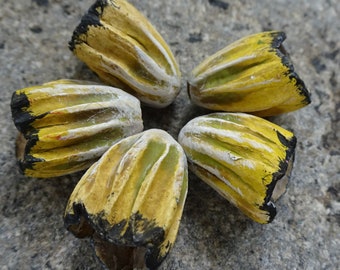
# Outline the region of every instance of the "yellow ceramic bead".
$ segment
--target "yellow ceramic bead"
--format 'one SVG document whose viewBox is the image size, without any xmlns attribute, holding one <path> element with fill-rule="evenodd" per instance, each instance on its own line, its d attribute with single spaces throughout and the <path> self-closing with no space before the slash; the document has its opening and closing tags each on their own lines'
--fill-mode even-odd
<svg viewBox="0 0 340 270">
<path fill-rule="evenodd" d="M 58 80 L 41 85 L 18 90 L 13 95 L 11 103 L 12 115 L 15 124 L 21 134 L 17 143 L 17 152 L 20 168 L 26 176 L 46 178 L 63 175 L 86 169 L 92 165 L 111 145 L 124 137 L 143 131 L 143 125 L 139 100 L 124 91 L 112 87 L 100 85 L 90 82 L 70 80 Z"/>
<path fill-rule="evenodd" d="M 297 74 L 289 57 L 282 44 L 286 37 L 283 32 L 277 32 L 273 31 L 256 34 L 245 37 L 235 42 L 206 59 L 193 70 L 190 77 L 188 87 L 190 97 L 192 101 L 200 106 L 213 110 L 231 112 L 247 112 L 255 114 L 259 116 L 270 116 L 292 111 L 302 108 L 310 103 L 310 94 L 306 88 L 304 83 Z"/>
<path fill-rule="evenodd" d="M 195 174 L 242 211 L 249 217 L 260 223 L 267 223 L 272 221 L 276 214 L 276 209 L 273 202 L 284 192 L 293 159 L 296 142 L 294 135 L 289 131 L 261 118 L 247 114 L 239 113 L 214 113 L 193 119 L 183 127 L 179 135 L 179 142 L 185 150 L 189 163 L 189 167 Z"/>
<path fill-rule="evenodd" d="M 180 72 L 176 61 L 169 47 L 160 35 L 147 19 L 135 8 L 125 0 L 97 0 L 82 19 L 80 23 L 74 32 L 70 44 L 70 48 L 77 57 L 88 65 L 104 82 L 127 91 L 137 97 L 144 103 L 153 107 L 165 107 L 174 101 L 180 89 Z"/>
<path fill-rule="evenodd" d="M 171 136 L 164 131 L 156 129 L 152 129 L 123 139 L 114 145 L 103 155 L 101 159 L 88 169 L 75 188 L 69 200 L 65 213 L 65 223 L 67 228 L 78 237 L 90 236 L 95 238 L 97 244 L 97 255 L 108 265 L 115 264 L 116 269 L 142 269 L 143 265 L 150 269 L 155 269 L 162 261 L 168 253 L 175 241 L 182 213 L 188 187 L 187 162 L 183 149 Z M 107 255 L 104 247 L 115 251 Z M 125 261 L 126 265 L 120 265 Z"/>
</svg>

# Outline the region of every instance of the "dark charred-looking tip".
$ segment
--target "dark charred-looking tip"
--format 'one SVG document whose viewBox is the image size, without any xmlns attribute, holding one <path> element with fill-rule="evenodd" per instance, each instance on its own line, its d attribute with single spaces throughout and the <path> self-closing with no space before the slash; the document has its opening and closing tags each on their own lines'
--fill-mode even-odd
<svg viewBox="0 0 340 270">
<path fill-rule="evenodd" d="M 73 211 L 64 216 L 64 221 L 65 227 L 77 237 L 81 238 L 86 237 L 92 237 L 95 242 L 97 255 L 106 265 L 116 264 L 125 265 L 130 260 L 134 261 L 137 257 L 131 257 L 134 252 L 136 254 L 141 252 L 142 256 L 138 259 L 150 269 L 156 269 L 164 259 L 166 255 L 160 256 L 161 246 L 165 237 L 164 229 L 156 225 L 156 223 L 145 218 L 140 213 L 136 213 L 130 216 L 129 220 L 124 220 L 115 224 L 110 224 L 102 211 L 95 215 L 89 215 L 83 203 L 73 203 L 72 207 Z M 110 250 L 115 253 L 107 254 L 106 250 Z M 171 243 L 166 243 L 170 249 Z M 132 255 L 127 258 L 126 254 Z M 128 228 L 125 227 L 128 223 Z M 113 262 L 113 257 L 116 260 Z"/>
<path fill-rule="evenodd" d="M 134 222 L 133 226 L 135 227 L 136 233 L 134 233 L 133 238 L 133 242 L 138 245 L 146 245 L 152 243 L 156 245 L 163 242 L 165 233 L 163 229 L 156 224 L 155 221 L 144 218 L 142 214 L 138 213 L 137 213 L 132 216 L 133 223 Z"/>
<path fill-rule="evenodd" d="M 33 116 L 29 111 L 29 109 L 30 103 L 28 97 L 23 93 L 18 94 L 16 91 L 12 96 L 11 103 L 11 108 L 12 118 L 15 125 L 17 129 L 27 137 L 27 132 L 31 132 L 31 134 L 34 130 L 31 124 L 37 119 L 44 117 L 48 112 L 37 116 Z"/>
<path fill-rule="evenodd" d="M 88 221 L 88 215 L 84 206 L 85 205 L 79 204 L 75 204 L 74 202 L 73 207 L 74 215 L 68 214 L 64 217 L 64 222 L 66 229 L 73 233 L 76 237 L 81 238 L 87 237 L 93 235 L 94 231 L 93 227 L 91 225 Z"/>
<path fill-rule="evenodd" d="M 25 174 L 25 170 L 30 169 L 32 170 L 35 164 L 40 162 L 44 162 L 44 160 L 42 159 L 36 158 L 33 156 L 29 154 L 25 154 L 24 159 L 18 161 L 19 168 L 22 173 Z"/>
<path fill-rule="evenodd" d="M 293 70 L 289 75 L 290 80 L 295 82 L 296 87 L 297 87 L 300 94 L 300 95 L 304 97 L 303 103 L 306 105 L 310 104 L 311 102 L 311 95 L 307 88 L 306 87 L 304 82 Z"/>
<path fill-rule="evenodd" d="M 25 154 L 29 154 L 31 153 L 31 149 L 36 145 L 39 140 L 39 136 L 35 133 L 30 133 L 32 134 L 24 134 L 26 141 L 27 139 L 25 150 Z"/>
<path fill-rule="evenodd" d="M 29 114 L 24 112 L 25 109 L 29 107 L 29 101 L 26 95 L 23 93 L 18 94 L 18 92 L 14 92 L 11 99 L 11 111 L 13 120 L 17 128 L 22 132 L 21 126 L 22 124 L 20 123 L 25 123 L 31 119 L 29 118 L 31 118 Z"/>
<path fill-rule="evenodd" d="M 282 134 L 281 133 L 277 131 L 277 135 L 279 140 L 283 145 L 287 147 L 287 158 L 289 159 L 292 155 L 294 152 L 296 146 L 297 140 L 295 136 L 292 136 L 292 138 L 288 139 Z"/>
<path fill-rule="evenodd" d="M 90 26 L 102 26 L 100 19 L 104 9 L 108 4 L 108 0 L 97 0 L 89 9 L 87 13 L 83 16 L 80 23 L 76 28 L 73 33 L 71 40 L 69 43 L 69 47 L 72 52 L 75 48 L 77 44 L 80 44 L 87 41 L 82 39 L 81 35 L 86 34 Z"/>
<path fill-rule="evenodd" d="M 294 157 L 297 140 L 295 136 L 294 136 L 289 140 L 283 136 L 280 132 L 277 132 L 277 135 L 281 143 L 287 147 L 285 159 L 281 160 L 279 165 L 279 169 L 277 173 L 273 175 L 273 179 L 275 180 L 275 185 L 278 180 L 279 180 L 284 176 L 286 175 L 290 162 L 290 161 L 294 161 Z M 274 184 L 274 186 L 273 189 L 275 186 Z"/>
<path fill-rule="evenodd" d="M 280 48 L 280 45 L 281 47 L 283 42 L 286 38 L 286 34 L 283 32 L 275 32 L 271 33 L 272 38 L 273 38 L 271 46 L 272 48 L 276 49 Z"/>
<path fill-rule="evenodd" d="M 286 154 L 284 160 L 281 160 L 279 164 L 279 168 L 277 172 L 275 172 L 272 176 L 272 181 L 267 186 L 266 196 L 264 200 L 264 204 L 259 208 L 266 211 L 267 211 L 269 216 L 269 220 L 268 223 L 270 223 L 274 218 L 276 214 L 276 208 L 273 202 L 271 202 L 273 192 L 277 183 L 288 173 L 288 169 L 290 162 L 293 162 L 296 144 L 296 138 L 294 135 L 292 138 L 288 139 L 283 135 L 279 132 L 277 132 L 277 135 L 279 140 L 283 145 L 287 147 Z"/>
<path fill-rule="evenodd" d="M 26 136 L 24 134 L 20 133 L 16 141 L 16 156 L 19 162 L 19 167 L 22 173 L 27 169 L 33 169 L 33 166 L 35 163 L 45 161 L 42 159 L 36 158 L 32 155 L 31 150 L 31 148 L 35 145 L 38 140 L 38 136 L 35 134 L 30 135 Z"/>
<path fill-rule="evenodd" d="M 268 201 L 268 202 L 264 204 L 261 207 L 260 205 L 260 209 L 265 211 L 266 213 L 267 211 L 268 219 L 267 223 L 271 223 L 275 217 L 277 213 L 275 204 L 270 201 Z"/>
<path fill-rule="evenodd" d="M 293 72 L 294 68 L 293 65 L 288 53 L 282 43 L 286 38 L 286 34 L 283 32 L 275 32 L 273 33 L 272 34 L 272 38 L 273 38 L 271 46 L 273 50 L 278 56 L 281 60 L 282 64 L 288 68 L 290 72 L 292 70 Z"/>
<path fill-rule="evenodd" d="M 306 87 L 305 84 L 295 71 L 294 66 L 292 62 L 288 53 L 282 44 L 283 42 L 286 38 L 286 34 L 283 32 L 275 32 L 271 34 L 273 38 L 271 46 L 275 52 L 279 57 L 281 60 L 282 64 L 288 68 L 288 71 L 286 75 L 289 77 L 290 81 L 293 81 L 298 90 L 300 95 L 304 97 L 304 101 L 303 99 L 304 104 L 308 105 L 311 101 L 310 93 Z"/>
</svg>

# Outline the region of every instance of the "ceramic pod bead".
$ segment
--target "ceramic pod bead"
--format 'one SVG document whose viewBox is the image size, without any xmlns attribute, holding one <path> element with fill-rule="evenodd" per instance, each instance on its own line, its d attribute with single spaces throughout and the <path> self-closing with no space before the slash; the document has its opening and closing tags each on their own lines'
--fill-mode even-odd
<svg viewBox="0 0 340 270">
<path fill-rule="evenodd" d="M 158 129 L 152 129 L 123 139 L 114 145 L 102 156 L 100 160 L 90 167 L 75 188 L 69 200 L 65 213 L 65 224 L 68 230 L 78 237 L 90 236 L 94 239 L 97 256 L 111 269 L 155 269 L 163 260 L 173 245 L 176 237 L 187 192 L 187 164 L 184 152 L 180 145 L 166 132 Z"/>
<path fill-rule="evenodd" d="M 125 90 L 139 98 L 142 102 L 150 106 L 159 108 L 168 106 L 175 98 L 179 92 L 180 88 L 180 73 L 177 62 L 167 44 L 147 19 L 135 8 L 125 0 L 97 0 L 84 16 L 74 32 L 71 40 L 69 44 L 70 48 L 77 57 L 84 62 L 105 82 L 109 84 Z"/>
<path fill-rule="evenodd" d="M 261 116 L 268 116 L 275 115 L 292 111 L 302 108 L 310 103 L 310 93 L 306 88 L 304 83 L 297 74 L 289 57 L 282 44 L 287 36 L 282 32 L 273 31 L 255 34 L 243 38 L 235 42 L 214 54 L 206 59 L 193 70 L 188 85 L 189 93 L 192 101 L 200 106 L 213 110 L 232 112 L 249 112 Z"/>
<path fill-rule="evenodd" d="M 284 193 L 290 170 L 292 166 L 296 140 L 292 133 L 270 122 L 258 117 L 241 113 L 215 113 L 195 118 L 185 125 L 180 132 L 179 141 L 186 153 L 190 169 L 199 177 L 253 220 L 260 223 L 267 223 L 272 221 L 276 214 L 276 208 L 273 202 Z"/>
<path fill-rule="evenodd" d="M 139 100 L 127 93 L 116 88 L 96 84 L 91 82 L 70 80 L 58 80 L 41 85 L 18 90 L 12 95 L 11 106 L 13 121 L 21 134 L 17 142 L 17 154 L 21 170 L 26 176 L 46 178 L 63 175 L 86 169 L 92 165 L 112 144 L 125 137 L 143 131 L 143 125 Z"/>
</svg>

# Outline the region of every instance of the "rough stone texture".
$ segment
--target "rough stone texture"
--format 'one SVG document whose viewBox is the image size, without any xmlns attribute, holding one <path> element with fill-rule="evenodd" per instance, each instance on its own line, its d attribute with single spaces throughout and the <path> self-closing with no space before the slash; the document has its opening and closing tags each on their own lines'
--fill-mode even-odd
<svg viewBox="0 0 340 270">
<path fill-rule="evenodd" d="M 271 225 L 259 225 L 249 220 L 202 182 L 191 175 L 189 193 L 176 245 L 161 267 L 167 269 L 340 269 L 339 249 L 340 245 L 340 204 L 339 200 L 340 184 L 340 123 L 340 97 L 339 74 L 340 53 L 339 2 L 335 0 L 322 1 L 316 0 L 273 0 L 253 1 L 249 0 L 229 1 L 229 5 L 220 5 L 221 1 L 193 0 L 154 1 L 134 0 L 134 4 L 149 18 L 172 48 L 180 64 L 183 75 L 183 90 L 173 105 L 163 110 L 144 109 L 145 127 L 161 127 L 176 136 L 181 126 L 194 116 L 205 112 L 189 104 L 185 88 L 186 74 L 204 58 L 233 41 L 248 34 L 271 29 L 284 30 L 288 37 L 285 45 L 295 64 L 296 69 L 312 93 L 313 102 L 308 108 L 270 119 L 275 122 L 294 131 L 298 139 L 295 166 L 287 193 L 277 204 L 278 215 Z M 46 180 L 28 179 L 18 173 L 14 153 L 16 130 L 12 123 L 9 107 L 12 92 L 21 88 L 61 78 L 72 78 L 98 80 L 94 74 L 72 55 L 67 46 L 73 30 L 86 10 L 92 4 L 92 0 L 73 1 L 69 0 L 20 0 L 12 1 L 0 0 L 0 92 L 1 132 L 0 175 L 0 269 L 97 269 L 101 267 L 93 252 L 90 241 L 77 239 L 64 229 L 62 217 L 67 200 L 81 174 Z"/>
</svg>

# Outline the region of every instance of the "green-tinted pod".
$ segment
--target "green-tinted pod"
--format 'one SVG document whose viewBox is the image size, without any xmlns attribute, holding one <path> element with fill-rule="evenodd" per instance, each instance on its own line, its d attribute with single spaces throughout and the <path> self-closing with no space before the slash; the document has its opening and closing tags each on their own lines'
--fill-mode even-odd
<svg viewBox="0 0 340 270">
<path fill-rule="evenodd" d="M 285 190 L 293 160 L 296 140 L 292 133 L 270 122 L 255 116 L 239 113 L 215 113 L 193 119 L 182 128 L 179 135 L 179 142 L 182 146 L 187 156 L 190 169 L 199 177 L 253 220 L 260 223 L 267 223 L 272 221 L 276 214 L 276 208 L 273 202 L 282 195 Z"/>
<path fill-rule="evenodd" d="M 143 15 L 125 0 L 97 0 L 95 4 L 89 9 L 88 13 L 84 16 L 74 32 L 70 44 L 70 48 L 77 57 L 85 63 L 105 82 L 109 84 L 120 88 L 138 97 L 142 102 L 150 106 L 161 108 L 171 104 L 180 91 L 180 72 L 176 61 L 169 47 L 157 31 Z"/>
<path fill-rule="evenodd" d="M 41 85 L 18 90 L 13 94 L 11 103 L 12 117 L 17 128 L 21 134 L 17 142 L 17 154 L 20 168 L 25 175 L 32 177 L 47 178 L 73 173 L 88 168 L 114 143 L 125 137 L 143 131 L 143 125 L 139 100 L 124 91 L 112 87 L 99 85 L 91 82 L 68 80 L 58 80 Z"/>
<path fill-rule="evenodd" d="M 235 42 L 206 59 L 193 70 L 188 85 L 188 90 L 192 101 L 198 105 L 213 110 L 231 112 L 247 112 L 261 116 L 268 116 L 275 115 L 297 110 L 307 105 L 311 102 L 309 92 L 306 88 L 304 83 L 294 70 L 293 65 L 282 44 L 286 37 L 283 32 L 277 32 L 273 31 L 260 33 L 245 37 Z"/>
<path fill-rule="evenodd" d="M 187 166 L 185 154 L 180 145 L 168 134 L 164 130 L 152 129 L 139 134 L 128 137 L 115 144 L 104 154 L 100 160 L 90 167 L 75 188 L 68 202 L 64 217 L 66 228 L 78 237 L 93 237 L 96 247 L 97 254 L 104 263 L 114 269 L 133 269 L 146 267 L 154 270 L 163 260 L 173 245 L 176 237 L 187 192 Z"/>
</svg>

